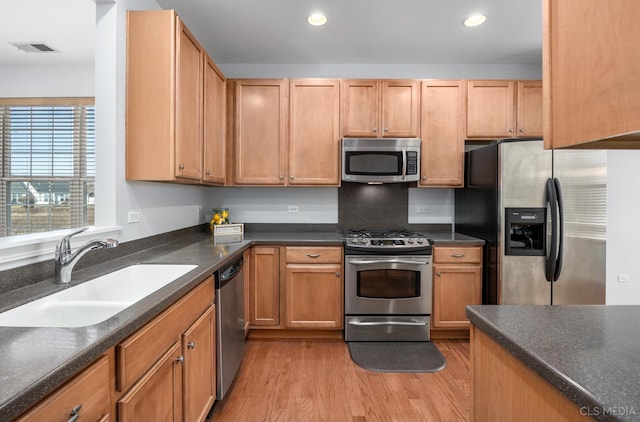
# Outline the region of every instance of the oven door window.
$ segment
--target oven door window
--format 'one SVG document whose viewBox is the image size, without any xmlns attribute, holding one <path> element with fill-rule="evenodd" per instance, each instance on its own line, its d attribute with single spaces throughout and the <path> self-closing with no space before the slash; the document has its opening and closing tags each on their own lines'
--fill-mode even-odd
<svg viewBox="0 0 640 422">
<path fill-rule="evenodd" d="M 358 272 L 357 288 L 357 297 L 380 299 L 399 299 L 420 297 L 420 271 L 415 271 L 392 269 L 379 269 L 375 270 L 366 270 Z"/>
</svg>

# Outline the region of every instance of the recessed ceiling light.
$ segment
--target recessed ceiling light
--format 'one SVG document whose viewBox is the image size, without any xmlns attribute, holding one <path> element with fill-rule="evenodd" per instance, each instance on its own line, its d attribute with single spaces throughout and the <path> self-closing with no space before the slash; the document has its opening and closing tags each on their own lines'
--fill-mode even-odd
<svg viewBox="0 0 640 422">
<path fill-rule="evenodd" d="M 309 16 L 308 15 L 307 21 L 308 23 L 315 26 L 319 26 L 323 25 L 327 23 L 327 18 L 324 14 L 320 13 L 314 13 Z"/>
<path fill-rule="evenodd" d="M 472 27 L 480 25 L 486 21 L 486 16 L 481 14 L 477 14 L 469 17 L 464 21 L 464 25 L 468 27 Z"/>
</svg>

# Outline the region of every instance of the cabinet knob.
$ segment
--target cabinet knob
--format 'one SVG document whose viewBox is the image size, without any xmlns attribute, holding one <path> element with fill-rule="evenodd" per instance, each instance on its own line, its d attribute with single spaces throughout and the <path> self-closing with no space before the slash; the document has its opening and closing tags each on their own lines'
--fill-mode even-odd
<svg viewBox="0 0 640 422">
<path fill-rule="evenodd" d="M 184 164 L 180 164 L 179 167 L 180 170 L 184 170 L 185 167 Z"/>
<path fill-rule="evenodd" d="M 188 349 L 195 349 L 195 341 L 192 341 L 187 344 Z"/>
<path fill-rule="evenodd" d="M 175 361 L 182 364 L 183 362 L 184 364 L 184 360 L 185 360 L 183 355 L 180 356 L 176 358 L 175 357 Z"/>
<path fill-rule="evenodd" d="M 285 178 L 283 176 L 279 176 L 279 179 L 282 180 Z"/>
<path fill-rule="evenodd" d="M 384 128 L 384 132 L 388 132 L 389 129 L 388 128 Z"/>
<path fill-rule="evenodd" d="M 377 132 L 377 128 L 372 128 L 372 130 L 375 134 Z"/>
<path fill-rule="evenodd" d="M 294 180 L 294 176 L 290 176 L 290 180 Z"/>
<path fill-rule="evenodd" d="M 436 276 L 440 277 L 441 276 L 441 272 L 436 272 Z"/>
<path fill-rule="evenodd" d="M 342 275 L 338 272 L 334 273 L 336 274 L 336 278 L 337 276 L 338 278 Z"/>
<path fill-rule="evenodd" d="M 208 171 L 206 171 L 205 174 L 206 176 L 210 176 L 210 172 Z"/>
<path fill-rule="evenodd" d="M 427 180 L 427 177 L 426 176 L 422 176 L 422 180 Z"/>
<path fill-rule="evenodd" d="M 70 413 L 70 417 L 68 420 L 68 422 L 75 422 L 79 419 L 80 415 L 80 413 L 79 412 L 82 407 L 82 404 L 78 404 L 72 409 Z"/>
<path fill-rule="evenodd" d="M 523 133 L 525 132 L 525 129 L 524 128 L 520 128 L 520 132 Z"/>
<path fill-rule="evenodd" d="M 508 130 L 509 133 L 513 133 L 513 129 L 511 128 L 509 129 Z"/>
</svg>

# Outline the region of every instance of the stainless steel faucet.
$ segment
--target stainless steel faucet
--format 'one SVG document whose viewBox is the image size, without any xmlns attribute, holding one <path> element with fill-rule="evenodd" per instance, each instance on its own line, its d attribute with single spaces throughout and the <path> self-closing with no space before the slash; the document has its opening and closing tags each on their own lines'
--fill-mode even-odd
<svg viewBox="0 0 640 422">
<path fill-rule="evenodd" d="M 80 258 L 85 254 L 91 250 L 101 248 L 113 248 L 119 245 L 119 241 L 112 239 L 94 239 L 87 242 L 72 253 L 70 245 L 70 238 L 75 235 L 86 231 L 89 227 L 85 227 L 65 236 L 59 241 L 56 247 L 54 259 L 55 265 L 55 283 L 62 284 L 66 284 L 70 282 L 73 268 Z"/>
</svg>

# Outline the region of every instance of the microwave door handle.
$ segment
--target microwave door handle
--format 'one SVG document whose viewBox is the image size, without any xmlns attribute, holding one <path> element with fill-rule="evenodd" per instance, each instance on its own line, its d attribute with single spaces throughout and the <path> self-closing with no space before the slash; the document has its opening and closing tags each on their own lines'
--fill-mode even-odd
<svg viewBox="0 0 640 422">
<path fill-rule="evenodd" d="M 407 153 L 405 148 L 403 148 L 402 151 L 403 156 L 402 171 L 402 180 L 404 180 L 406 179 L 407 161 Z"/>
<path fill-rule="evenodd" d="M 420 265 L 424 265 L 428 264 L 428 261 L 416 261 L 397 259 L 368 260 L 353 259 L 348 261 L 349 264 L 356 265 L 380 264 L 405 264 Z"/>
</svg>

